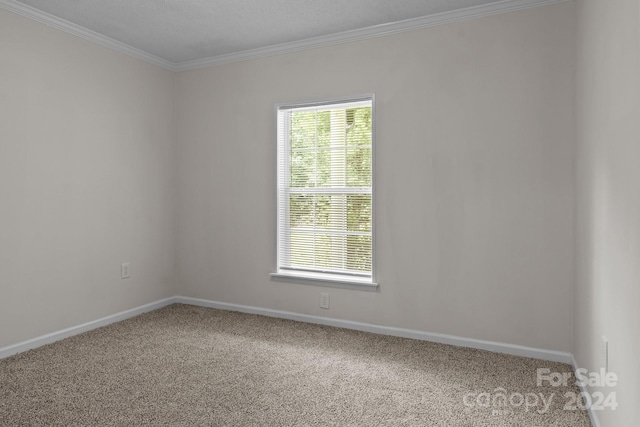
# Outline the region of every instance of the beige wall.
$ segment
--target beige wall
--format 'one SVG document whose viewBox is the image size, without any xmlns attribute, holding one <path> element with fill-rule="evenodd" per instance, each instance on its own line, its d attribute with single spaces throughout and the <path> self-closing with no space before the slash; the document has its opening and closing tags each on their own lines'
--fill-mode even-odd
<svg viewBox="0 0 640 427">
<path fill-rule="evenodd" d="M 619 405 L 617 411 L 605 411 L 598 414 L 604 427 L 637 426 L 640 419 L 640 376 L 639 372 L 640 332 L 640 175 L 640 4 L 637 0 L 577 1 L 578 23 L 578 50 L 576 115 L 577 119 L 576 276 L 575 309 L 575 356 L 579 366 L 596 371 L 602 366 L 601 349 L 602 335 L 609 339 L 609 370 L 619 375 L 618 387 L 598 391 L 616 392 Z"/>
<path fill-rule="evenodd" d="M 179 293 L 188 296 L 558 350 L 571 351 L 573 260 L 573 4 L 567 3 L 451 24 L 353 43 L 175 74 L 170 73 L 0 10 L 1 78 L 0 187 L 3 198 L 0 249 L 0 325 L 0 347 Z M 331 310 L 318 309 L 319 287 L 273 282 L 269 277 L 275 266 L 275 103 L 352 95 L 375 92 L 377 121 L 376 212 L 379 293 L 331 289 Z M 118 268 L 123 261 L 131 261 L 133 278 L 121 282 Z"/>
<path fill-rule="evenodd" d="M 182 295 L 227 302 L 564 351 L 572 350 L 573 234 L 573 75 L 573 3 L 563 3 L 342 45 L 180 73 L 176 78 L 176 95 L 178 158 L 178 279 Z M 327 288 L 270 281 L 269 273 L 275 268 L 275 103 L 372 93 L 376 95 L 376 205 L 378 293 L 330 288 L 331 310 L 318 309 L 319 293 Z"/>
<path fill-rule="evenodd" d="M 5 11 L 0 12 L 0 347 L 79 324 L 175 294 L 174 139 L 171 73 Z M 120 263 L 131 261 L 132 279 L 120 281 Z"/>
<path fill-rule="evenodd" d="M 610 370 L 618 374 L 618 410 L 598 413 L 603 426 L 631 426 L 640 418 L 638 376 L 640 276 L 640 171 L 640 12 L 637 0 L 580 0 L 332 47 L 174 74 L 0 10 L 0 259 L 0 347 L 91 320 L 174 294 L 573 352 L 580 366 L 595 370 L 601 366 L 601 337 L 610 341 Z M 331 289 L 331 310 L 318 309 L 319 292 L 328 288 L 272 282 L 268 277 L 275 267 L 275 103 L 352 95 L 375 92 L 377 112 L 376 214 L 379 293 Z M 120 281 L 119 265 L 130 260 L 133 278 Z M 577 45 L 573 47 L 577 11 Z"/>
</svg>

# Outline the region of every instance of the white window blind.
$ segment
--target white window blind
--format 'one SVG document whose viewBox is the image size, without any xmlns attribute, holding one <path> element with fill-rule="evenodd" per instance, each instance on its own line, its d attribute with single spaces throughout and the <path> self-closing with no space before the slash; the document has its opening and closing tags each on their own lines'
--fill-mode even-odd
<svg viewBox="0 0 640 427">
<path fill-rule="evenodd" d="M 278 272 L 326 279 L 345 278 L 366 282 L 372 282 L 373 260 L 373 211 L 372 207 L 373 107 L 372 97 L 345 101 L 277 107 L 278 168 Z"/>
</svg>

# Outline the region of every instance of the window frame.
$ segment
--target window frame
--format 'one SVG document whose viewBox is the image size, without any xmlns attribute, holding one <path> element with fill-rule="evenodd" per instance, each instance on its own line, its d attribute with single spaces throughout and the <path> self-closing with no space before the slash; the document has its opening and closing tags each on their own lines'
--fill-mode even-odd
<svg viewBox="0 0 640 427">
<path fill-rule="evenodd" d="M 363 290 L 370 291 L 378 291 L 378 285 L 376 273 L 376 253 L 375 248 L 376 236 L 375 181 L 375 160 L 376 120 L 375 93 L 346 97 L 332 98 L 298 102 L 275 104 L 274 111 L 276 128 L 275 132 L 276 150 L 276 251 L 275 268 L 270 277 L 275 280 L 294 283 Z M 281 223 L 282 219 L 281 214 L 282 195 L 280 189 L 281 171 L 288 171 L 288 164 L 283 168 L 282 161 L 283 157 L 279 137 L 279 114 L 280 110 L 311 108 L 341 104 L 354 103 L 359 102 L 371 102 L 371 213 L 372 217 L 371 224 L 371 275 L 362 276 L 327 272 L 309 272 L 302 270 L 281 269 L 280 249 Z M 284 209 L 289 209 L 287 203 Z"/>
</svg>

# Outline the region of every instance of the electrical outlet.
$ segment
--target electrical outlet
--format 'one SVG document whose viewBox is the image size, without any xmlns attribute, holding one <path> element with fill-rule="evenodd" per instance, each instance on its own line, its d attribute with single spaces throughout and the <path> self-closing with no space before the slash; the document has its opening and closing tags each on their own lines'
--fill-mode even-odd
<svg viewBox="0 0 640 427">
<path fill-rule="evenodd" d="M 320 297 L 320 308 L 327 309 L 329 309 L 330 301 L 329 293 L 321 292 Z"/>
<path fill-rule="evenodd" d="M 604 367 L 605 373 L 609 371 L 609 344 L 607 338 L 604 336 L 602 336 L 601 360 L 601 365 L 603 369 Z"/>
<path fill-rule="evenodd" d="M 131 278 L 130 277 L 130 263 L 126 262 L 128 263 L 122 263 L 121 266 L 121 279 Z"/>
</svg>

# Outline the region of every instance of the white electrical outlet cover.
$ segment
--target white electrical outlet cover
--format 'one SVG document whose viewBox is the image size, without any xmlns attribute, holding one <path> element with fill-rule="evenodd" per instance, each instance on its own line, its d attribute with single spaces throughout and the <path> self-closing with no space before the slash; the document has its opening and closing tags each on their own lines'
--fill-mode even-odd
<svg viewBox="0 0 640 427">
<path fill-rule="evenodd" d="M 121 279 L 130 278 L 130 263 L 122 263 L 121 266 Z"/>
<path fill-rule="evenodd" d="M 604 336 L 602 336 L 602 367 L 604 368 L 605 372 L 609 372 L 609 344 L 607 338 Z"/>
<path fill-rule="evenodd" d="M 327 293 L 322 292 L 320 296 L 320 308 L 327 309 L 329 309 L 330 299 L 329 294 Z"/>
</svg>

